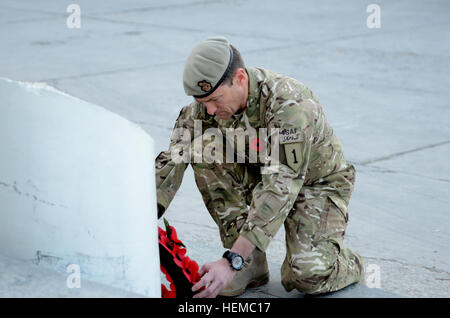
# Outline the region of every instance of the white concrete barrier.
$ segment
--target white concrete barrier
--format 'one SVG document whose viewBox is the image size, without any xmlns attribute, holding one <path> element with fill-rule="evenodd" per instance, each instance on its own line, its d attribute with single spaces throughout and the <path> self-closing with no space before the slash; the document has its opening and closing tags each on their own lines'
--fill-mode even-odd
<svg viewBox="0 0 450 318">
<path fill-rule="evenodd" d="M 150 297 L 160 297 L 160 275 L 158 250 L 153 143 L 152 138 L 136 125 L 100 107 L 70 96 L 42 83 L 26 83 L 0 78 L 0 254 L 17 259 L 31 261 L 42 266 L 62 272 L 80 267 L 81 289 L 83 278 Z"/>
</svg>

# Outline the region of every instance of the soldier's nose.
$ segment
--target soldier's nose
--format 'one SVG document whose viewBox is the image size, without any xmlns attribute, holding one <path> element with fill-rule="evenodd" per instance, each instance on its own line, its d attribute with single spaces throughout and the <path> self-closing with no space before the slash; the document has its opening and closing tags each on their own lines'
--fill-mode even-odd
<svg viewBox="0 0 450 318">
<path fill-rule="evenodd" d="M 205 105 L 207 109 L 208 114 L 210 115 L 214 115 L 217 109 L 216 107 L 215 107 L 211 104 L 206 103 Z"/>
</svg>

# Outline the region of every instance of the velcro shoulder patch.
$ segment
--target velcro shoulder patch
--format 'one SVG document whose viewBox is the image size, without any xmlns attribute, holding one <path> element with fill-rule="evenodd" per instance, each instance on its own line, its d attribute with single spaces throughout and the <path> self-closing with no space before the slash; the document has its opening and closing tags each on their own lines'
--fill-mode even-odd
<svg viewBox="0 0 450 318">
<path fill-rule="evenodd" d="M 301 141 L 303 140 L 301 132 L 302 131 L 298 128 L 285 128 L 280 130 L 280 144 L 296 143 Z"/>
<path fill-rule="evenodd" d="M 287 165 L 297 173 L 301 167 L 303 163 L 303 157 L 301 143 L 297 142 L 293 143 L 288 143 L 283 146 L 284 148 L 286 160 Z"/>
</svg>

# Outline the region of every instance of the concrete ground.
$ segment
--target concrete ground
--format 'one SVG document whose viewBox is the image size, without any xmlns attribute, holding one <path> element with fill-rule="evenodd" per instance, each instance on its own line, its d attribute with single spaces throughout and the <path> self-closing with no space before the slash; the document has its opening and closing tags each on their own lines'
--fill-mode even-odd
<svg viewBox="0 0 450 318">
<path fill-rule="evenodd" d="M 320 99 L 330 122 L 344 147 L 346 158 L 355 165 L 357 172 L 356 186 L 349 208 L 350 220 L 345 244 L 360 253 L 371 270 L 370 275 L 379 274 L 381 290 L 353 286 L 337 295 L 372 297 L 391 294 L 415 297 L 450 297 L 450 164 L 450 104 L 449 54 L 450 50 L 450 3 L 444 0 L 424 1 L 415 0 L 379 1 L 381 28 L 368 28 L 366 21 L 371 14 L 366 11 L 370 1 L 281 1 L 241 0 L 219 1 L 180 0 L 152 1 L 146 0 L 112 1 L 75 0 L 81 9 L 81 28 L 67 28 L 67 1 L 24 1 L 2 0 L 0 4 L 0 76 L 17 80 L 45 82 L 70 94 L 102 106 L 138 124 L 152 136 L 156 143 L 156 154 L 167 147 L 172 127 L 181 107 L 192 100 L 184 95 L 181 80 L 184 61 L 191 48 L 199 41 L 213 35 L 224 35 L 241 51 L 247 65 L 263 67 L 294 77 L 309 86 Z M 218 259 L 223 253 L 217 230 L 202 202 L 189 167 L 181 188 L 166 214 L 167 219 L 174 225 L 188 248 L 188 255 L 201 264 Z M 279 282 L 279 269 L 285 253 L 282 228 L 267 250 L 272 278 L 269 285 L 247 293 L 243 296 L 298 297 L 298 293 L 285 294 Z"/>
</svg>

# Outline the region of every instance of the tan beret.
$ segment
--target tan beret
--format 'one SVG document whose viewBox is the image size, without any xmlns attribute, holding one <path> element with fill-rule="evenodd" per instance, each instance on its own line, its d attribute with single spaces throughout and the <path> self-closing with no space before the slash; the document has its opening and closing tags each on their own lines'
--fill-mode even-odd
<svg viewBox="0 0 450 318">
<path fill-rule="evenodd" d="M 214 37 L 201 42 L 194 47 L 186 60 L 183 77 L 183 82 L 185 93 L 189 96 L 193 96 L 197 98 L 202 98 L 207 96 L 214 92 L 217 87 L 222 83 L 229 68 L 230 68 L 233 57 L 233 53 L 230 44 L 226 38 L 222 37 Z"/>
</svg>

